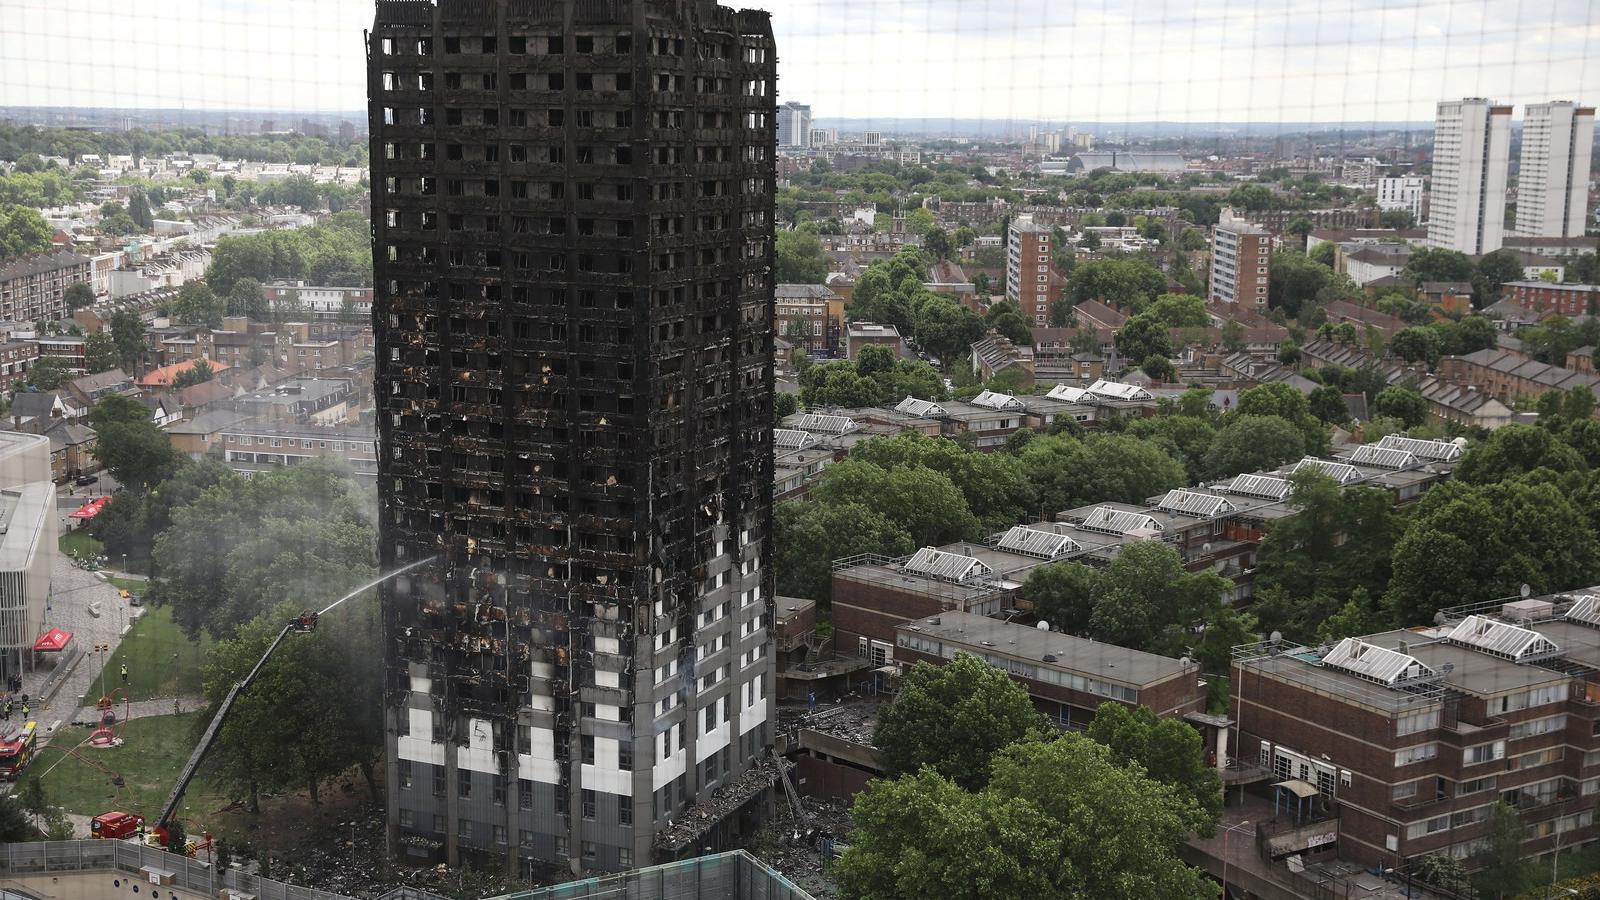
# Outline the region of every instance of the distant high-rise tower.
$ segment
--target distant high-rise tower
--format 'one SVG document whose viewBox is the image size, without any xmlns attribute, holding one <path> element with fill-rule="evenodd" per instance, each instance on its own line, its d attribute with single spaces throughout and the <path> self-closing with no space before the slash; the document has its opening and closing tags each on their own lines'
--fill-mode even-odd
<svg viewBox="0 0 1600 900">
<path fill-rule="evenodd" d="M 1569 101 L 1556 101 L 1527 106 L 1523 124 L 1515 228 L 1518 235 L 1544 237 L 1580 237 L 1584 235 L 1587 215 L 1588 183 L 1594 139 L 1595 110 Z"/>
<path fill-rule="evenodd" d="M 1272 236 L 1266 229 L 1235 216 L 1231 207 L 1223 207 L 1215 230 L 1210 275 L 1210 289 L 1208 300 L 1236 305 L 1233 309 L 1252 309 L 1265 312 L 1268 304 L 1272 243 Z"/>
<path fill-rule="evenodd" d="M 805 148 L 810 146 L 811 122 L 811 107 L 790 100 L 779 107 L 777 124 L 778 146 L 785 148 Z"/>
<path fill-rule="evenodd" d="M 1479 98 L 1438 103 L 1434 141 L 1428 233 L 1428 245 L 1474 255 L 1492 252 L 1502 247 L 1512 108 Z"/>
<path fill-rule="evenodd" d="M 759 811 L 768 777 L 745 777 L 771 745 L 772 462 L 775 131 L 775 53 L 769 14 L 686 0 L 379 0 L 368 46 L 382 567 L 435 559 L 382 591 L 387 673 L 385 701 L 389 837 L 394 852 L 452 862 L 471 856 L 516 870 L 622 870 L 719 846 Z"/>
</svg>

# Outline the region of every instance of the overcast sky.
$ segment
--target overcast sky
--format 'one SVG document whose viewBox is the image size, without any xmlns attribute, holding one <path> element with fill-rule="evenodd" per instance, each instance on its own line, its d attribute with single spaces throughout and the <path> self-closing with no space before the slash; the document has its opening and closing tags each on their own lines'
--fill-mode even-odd
<svg viewBox="0 0 1600 900">
<path fill-rule="evenodd" d="M 780 97 L 809 103 L 818 117 L 976 118 L 1070 122 L 1163 121 L 1319 121 L 1430 120 L 1437 99 L 1479 95 L 1520 105 L 1554 98 L 1600 102 L 1600 3 L 1595 0 L 1255 0 L 748 0 L 743 4 L 773 10 L 780 55 Z M 371 22 L 369 0 L 0 0 L 0 105 L 225 108 L 337 112 L 364 108 L 362 29 Z"/>
</svg>

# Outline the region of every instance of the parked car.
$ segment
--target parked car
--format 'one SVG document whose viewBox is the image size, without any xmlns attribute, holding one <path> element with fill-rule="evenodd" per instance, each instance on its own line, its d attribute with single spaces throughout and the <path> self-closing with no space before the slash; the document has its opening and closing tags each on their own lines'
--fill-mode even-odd
<svg viewBox="0 0 1600 900">
<path fill-rule="evenodd" d="M 79 486 L 84 486 L 96 484 L 99 480 L 99 476 L 94 474 L 84 474 L 79 476 L 75 480 L 75 484 Z"/>
</svg>

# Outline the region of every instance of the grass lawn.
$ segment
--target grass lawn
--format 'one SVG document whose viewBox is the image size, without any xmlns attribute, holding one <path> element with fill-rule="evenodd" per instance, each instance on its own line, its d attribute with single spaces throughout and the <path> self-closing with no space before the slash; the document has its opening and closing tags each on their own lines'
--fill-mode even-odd
<svg viewBox="0 0 1600 900">
<path fill-rule="evenodd" d="M 98 540 L 90 536 L 86 532 L 79 530 L 73 530 L 61 534 L 58 540 L 59 552 L 77 557 L 90 556 L 97 556 L 104 553 L 104 545 Z"/>
<path fill-rule="evenodd" d="M 39 775 L 49 801 L 70 813 L 92 816 L 114 810 L 142 814 L 152 827 L 194 745 L 198 713 L 131 719 L 122 731 L 123 746 L 107 749 L 78 748 L 89 732 L 81 728 L 63 728 L 24 773 L 24 778 Z M 370 813 L 367 790 L 353 771 L 324 789 L 322 804 L 313 805 L 301 790 L 281 795 L 263 794 L 261 815 L 248 814 L 203 774 L 191 781 L 178 814 L 192 836 L 206 830 L 236 843 L 247 842 L 281 852 L 304 845 L 316 834 L 348 835 L 346 821 Z M 113 783 L 114 773 L 125 781 L 120 788 Z"/>
<path fill-rule="evenodd" d="M 148 579 L 133 577 L 128 578 L 108 576 L 107 581 L 115 587 L 119 589 L 127 590 L 135 594 L 143 596 L 148 587 Z"/>
<path fill-rule="evenodd" d="M 120 668 L 125 661 L 129 670 L 128 694 L 131 700 L 166 699 L 180 696 L 197 697 L 203 694 L 200 671 L 210 641 L 203 633 L 199 641 L 190 641 L 174 621 L 169 607 L 150 608 L 134 623 L 126 636 L 106 662 L 105 683 L 107 691 L 120 684 Z M 89 658 L 80 663 L 98 669 L 98 659 Z M 99 680 L 94 683 L 95 696 L 99 696 Z M 105 614 L 114 615 L 109 609 Z"/>
<path fill-rule="evenodd" d="M 135 812 L 154 819 L 167 798 L 194 744 L 193 727 L 198 714 L 192 713 L 176 716 L 163 716 L 129 720 L 122 733 L 125 743 L 120 747 L 105 749 L 80 748 L 71 754 L 67 752 L 87 738 L 87 729 L 64 727 L 31 764 L 24 776 L 40 775 L 49 801 L 71 813 L 93 816 L 112 810 Z M 203 824 L 209 810 L 220 810 L 227 801 L 203 779 L 196 779 L 184 798 L 192 816 Z M 121 774 L 125 785 L 115 786 L 112 773 Z"/>
</svg>

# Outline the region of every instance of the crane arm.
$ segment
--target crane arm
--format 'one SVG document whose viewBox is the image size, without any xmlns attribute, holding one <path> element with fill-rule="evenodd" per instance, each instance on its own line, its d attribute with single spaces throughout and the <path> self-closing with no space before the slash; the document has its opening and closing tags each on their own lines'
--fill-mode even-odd
<svg viewBox="0 0 1600 900">
<path fill-rule="evenodd" d="M 206 754 L 214 743 L 222 725 L 236 700 L 258 676 L 265 664 L 285 638 L 296 627 L 294 622 L 285 626 L 250 672 L 241 680 L 233 685 L 223 700 L 180 773 L 179 777 L 156 822 L 156 829 L 164 831 L 170 822 L 190 782 L 196 773 Z"/>
</svg>

